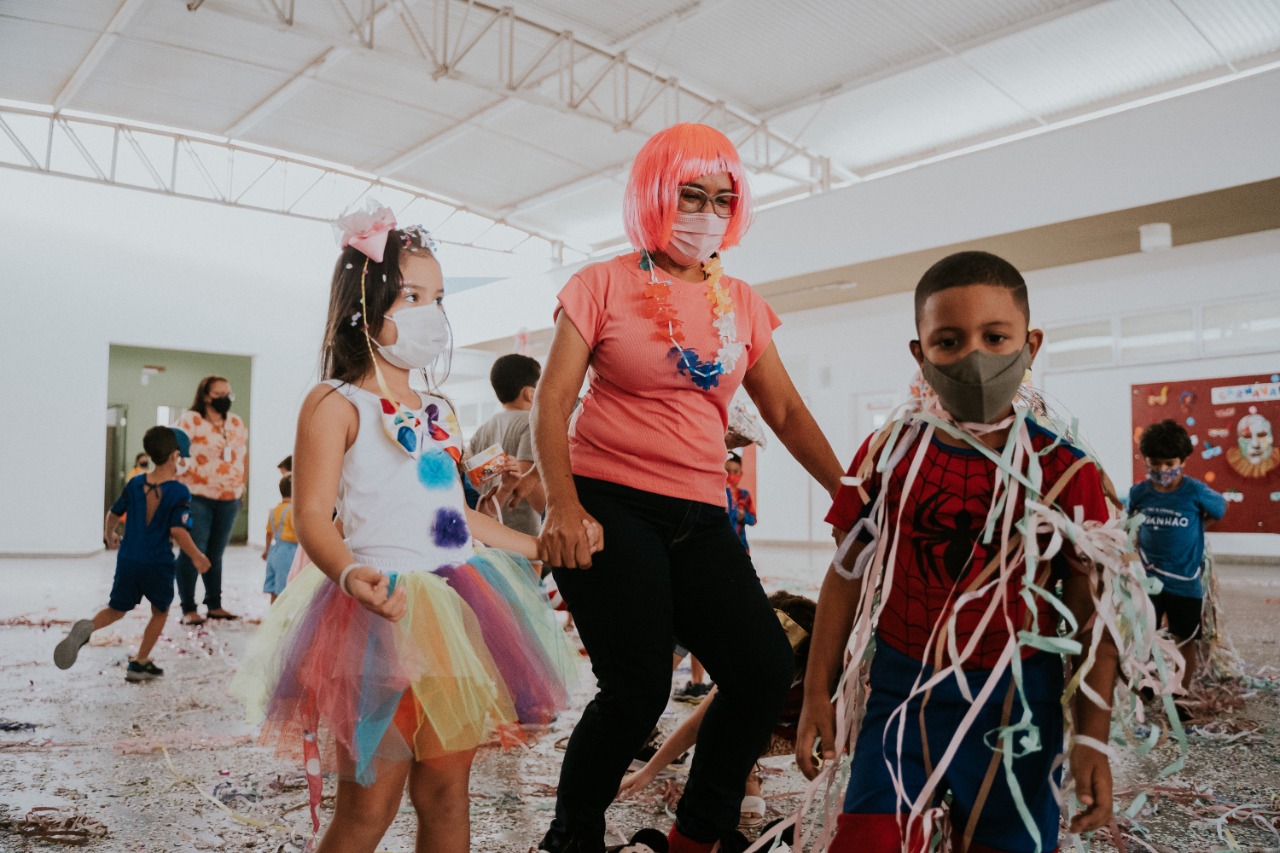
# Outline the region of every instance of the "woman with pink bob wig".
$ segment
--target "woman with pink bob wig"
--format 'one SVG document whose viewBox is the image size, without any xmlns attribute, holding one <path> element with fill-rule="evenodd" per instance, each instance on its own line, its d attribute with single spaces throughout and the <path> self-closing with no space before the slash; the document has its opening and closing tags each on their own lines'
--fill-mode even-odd
<svg viewBox="0 0 1280 853">
<path fill-rule="evenodd" d="M 737 245 L 750 225 L 752 206 L 748 181 L 735 147 L 722 133 L 701 124 L 680 124 L 653 135 L 636 156 L 624 200 L 625 230 L 637 251 L 583 267 L 559 293 L 554 337 L 532 411 L 536 460 L 548 501 L 538 549 L 573 614 L 599 685 L 569 741 L 560 776 L 555 819 L 538 849 L 547 853 L 605 853 L 605 815 L 633 758 L 667 705 L 671 684 L 671 654 L 676 643 L 693 653 L 717 683 L 718 695 L 699 731 L 693 766 L 669 834 L 648 830 L 645 844 L 656 853 L 708 853 L 720 841 L 734 843 L 746 778 L 768 741 L 793 678 L 792 649 L 726 512 L 724 462 L 729 403 L 743 387 L 790 454 L 833 495 L 844 471 L 789 377 L 771 337 L 780 320 L 750 285 L 725 273 L 719 253 Z M 574 408 L 585 378 L 588 389 Z"/>
</svg>

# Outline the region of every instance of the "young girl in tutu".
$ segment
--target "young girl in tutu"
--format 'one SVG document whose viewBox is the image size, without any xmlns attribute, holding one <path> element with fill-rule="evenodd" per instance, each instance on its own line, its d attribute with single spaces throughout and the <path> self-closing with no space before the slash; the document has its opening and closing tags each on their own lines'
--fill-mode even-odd
<svg viewBox="0 0 1280 853">
<path fill-rule="evenodd" d="M 521 736 L 517 723 L 547 724 L 566 700 L 566 681 L 577 662 L 527 563 L 536 557 L 536 541 L 466 508 L 458 467 L 464 442 L 448 401 L 410 389 L 410 373 L 448 357 L 451 336 L 442 305 L 442 276 L 429 235 L 419 228 L 397 229 L 390 209 L 380 208 L 343 218 L 343 250 L 333 277 L 322 363 L 323 382 L 310 392 L 301 409 L 295 447 L 294 513 L 299 540 L 313 563 L 290 582 L 267 616 L 232 686 L 256 720 L 266 719 L 262 739 L 305 761 L 311 792 L 313 829 L 317 829 L 321 771 L 332 768 L 340 773 L 335 809 L 319 853 L 373 851 L 398 811 L 406 784 L 418 818 L 417 853 L 463 853 L 469 849 L 468 777 L 475 750 L 496 726 L 505 744 Z M 472 536 L 497 549 L 475 549 Z M 332 521 L 336 503 L 342 531 Z"/>
</svg>

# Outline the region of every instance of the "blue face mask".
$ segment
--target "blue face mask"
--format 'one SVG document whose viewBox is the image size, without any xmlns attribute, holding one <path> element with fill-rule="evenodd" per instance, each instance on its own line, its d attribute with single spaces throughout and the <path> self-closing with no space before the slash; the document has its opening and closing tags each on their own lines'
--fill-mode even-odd
<svg viewBox="0 0 1280 853">
<path fill-rule="evenodd" d="M 1179 479 L 1182 473 L 1182 465 L 1177 467 L 1161 470 L 1149 469 L 1147 474 L 1149 481 L 1158 486 L 1170 486 Z"/>
</svg>

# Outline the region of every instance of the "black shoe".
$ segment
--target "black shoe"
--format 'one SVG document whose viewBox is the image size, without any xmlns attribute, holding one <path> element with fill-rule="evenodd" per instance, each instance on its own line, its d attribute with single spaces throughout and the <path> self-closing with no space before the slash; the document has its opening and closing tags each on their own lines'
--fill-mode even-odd
<svg viewBox="0 0 1280 853">
<path fill-rule="evenodd" d="M 77 659 L 79 650 L 87 643 L 93 631 L 93 624 L 91 620 L 82 619 L 73 624 L 67 636 L 55 647 L 54 656 L 55 665 L 59 668 L 64 670 L 70 668 Z"/>
<path fill-rule="evenodd" d="M 139 682 L 152 680 L 163 675 L 165 672 L 150 661 L 144 663 L 140 663 L 135 660 L 131 660 L 128 665 L 125 678 L 129 682 Z"/>
<path fill-rule="evenodd" d="M 636 832 L 628 842 L 620 846 L 606 847 L 606 853 L 668 853 L 669 849 L 667 837 L 657 829 L 645 828 Z"/>
<path fill-rule="evenodd" d="M 709 693 L 711 688 L 709 684 L 703 683 L 697 683 L 691 681 L 680 689 L 676 691 L 673 697 L 675 700 L 692 704 L 697 704 L 703 701 Z"/>
<path fill-rule="evenodd" d="M 655 727 L 644 744 L 636 754 L 628 768 L 632 771 L 637 771 L 644 768 L 647 763 L 655 756 L 665 742 L 665 737 L 661 731 Z M 683 766 L 688 756 L 687 750 L 670 763 L 674 766 Z"/>
</svg>

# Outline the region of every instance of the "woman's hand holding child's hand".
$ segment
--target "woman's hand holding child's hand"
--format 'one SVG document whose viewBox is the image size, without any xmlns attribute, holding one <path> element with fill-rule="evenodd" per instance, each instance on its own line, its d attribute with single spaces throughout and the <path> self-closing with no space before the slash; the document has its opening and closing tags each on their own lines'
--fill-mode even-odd
<svg viewBox="0 0 1280 853">
<path fill-rule="evenodd" d="M 399 588 L 389 595 L 390 579 L 385 575 L 370 567 L 360 566 L 351 571 L 346 580 L 347 592 L 366 609 L 393 622 L 398 621 L 406 615 L 407 605 L 404 590 Z"/>
<path fill-rule="evenodd" d="M 201 552 L 197 557 L 192 558 L 192 562 L 198 573 L 202 575 L 206 573 L 211 567 L 211 562 L 209 558 Z"/>
<path fill-rule="evenodd" d="M 549 510 L 538 539 L 539 558 L 550 566 L 568 568 L 589 568 L 591 564 L 591 555 L 604 549 L 604 534 L 601 525 L 584 510 L 579 504 L 565 509 Z"/>
</svg>

